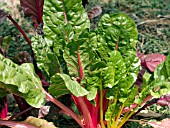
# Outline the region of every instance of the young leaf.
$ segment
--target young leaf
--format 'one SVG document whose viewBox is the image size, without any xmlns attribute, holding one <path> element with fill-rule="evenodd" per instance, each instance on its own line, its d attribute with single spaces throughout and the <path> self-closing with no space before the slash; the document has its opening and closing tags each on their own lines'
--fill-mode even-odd
<svg viewBox="0 0 170 128">
<path fill-rule="evenodd" d="M 69 92 L 70 92 L 77 97 L 87 95 L 88 93 L 88 91 L 81 86 L 80 85 L 77 81 L 71 80 L 71 79 L 68 75 L 64 74 L 60 74 L 58 73 L 54 75 L 51 79 L 51 86 L 49 88 L 49 92 L 57 98 L 62 95 L 67 94 Z"/>
<path fill-rule="evenodd" d="M 33 65 L 29 63 L 21 64 L 23 65 L 19 66 L 15 64 L 10 60 L 5 58 L 0 54 L 0 88 L 7 90 L 9 93 L 13 93 L 18 95 L 24 97 L 28 104 L 37 108 L 42 107 L 45 103 L 45 95 L 46 94 L 42 93 L 42 86 L 38 76 L 35 73 L 33 67 Z"/>
</svg>

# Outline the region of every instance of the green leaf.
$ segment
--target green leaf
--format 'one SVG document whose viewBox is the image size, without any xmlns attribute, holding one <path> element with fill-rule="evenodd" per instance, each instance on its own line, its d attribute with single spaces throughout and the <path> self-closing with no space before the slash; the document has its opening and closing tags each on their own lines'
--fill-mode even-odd
<svg viewBox="0 0 170 128">
<path fill-rule="evenodd" d="M 49 89 L 49 92 L 56 97 L 58 97 L 62 95 L 67 94 L 69 92 L 70 92 L 74 95 L 78 97 L 81 96 L 87 95 L 88 93 L 88 91 L 84 88 L 76 81 L 72 80 L 69 76 L 65 74 L 60 74 L 59 73 L 55 74 L 51 79 L 51 82 L 52 84 Z M 63 92 L 58 91 L 61 90 Z M 59 90 L 57 90 L 58 88 Z M 58 83 L 59 82 L 61 83 Z"/>
<path fill-rule="evenodd" d="M 118 50 L 121 54 L 122 55 L 126 53 L 128 51 L 135 51 L 136 41 L 137 43 L 138 34 L 134 21 L 124 14 L 113 14 L 111 15 L 105 14 L 101 19 L 99 23 L 99 28 L 98 26 L 97 32 L 98 42 L 95 48 L 96 48 L 96 51 L 100 54 L 101 58 L 107 61 L 107 60 L 109 57 L 109 53 L 114 50 Z M 103 52 L 104 51 L 106 52 Z"/>
<path fill-rule="evenodd" d="M 156 98 L 160 98 L 163 95 L 169 94 L 170 93 L 169 89 L 170 91 L 170 84 L 168 75 L 167 70 L 164 70 L 167 68 L 166 64 L 167 62 L 166 61 L 158 65 L 153 74 L 150 74 L 146 72 L 143 77 L 143 83 L 141 87 L 141 90 L 138 96 L 135 101 L 135 102 L 139 104 L 143 101 L 146 96 L 150 94 L 154 97 Z"/>
<path fill-rule="evenodd" d="M 67 87 L 66 88 L 65 82 L 60 75 L 61 74 L 56 73 L 58 74 L 55 74 L 55 75 L 51 77 L 50 82 L 51 85 L 50 86 L 48 89 L 48 90 L 50 93 L 51 94 L 57 98 L 63 95 L 70 93 L 70 92 Z"/>
<path fill-rule="evenodd" d="M 33 106 L 37 108 L 38 108 L 42 107 L 45 103 L 45 95 L 46 94 L 42 93 L 42 85 L 40 80 L 38 76 L 35 74 L 33 65 L 30 63 L 26 63 L 19 66 L 16 64 L 14 64 L 11 60 L 4 58 L 0 53 L 0 88 L 1 88 L 9 92 L 9 93 L 13 93 L 25 98 L 29 105 Z"/>
<path fill-rule="evenodd" d="M 90 22 L 88 18 L 87 14 L 84 9 L 82 5 L 82 1 L 80 0 L 76 0 L 72 1 L 68 0 L 49 0 L 44 2 L 44 17 L 43 15 L 44 26 L 45 38 L 46 38 L 52 42 L 55 48 L 54 52 L 59 53 L 59 49 L 61 49 L 63 45 L 64 45 L 74 39 L 74 40 L 77 39 L 84 29 L 89 28 L 90 28 Z"/>
<path fill-rule="evenodd" d="M 90 101 L 94 99 L 95 99 L 95 98 L 97 94 L 97 88 L 91 88 L 91 89 L 87 95 L 87 99 Z"/>
<path fill-rule="evenodd" d="M 39 128 L 58 128 L 56 127 L 55 126 L 52 122 L 47 122 L 46 120 L 37 118 L 35 117 L 30 116 L 24 121 L 22 122 L 27 123 L 28 123 L 38 127 Z"/>
<path fill-rule="evenodd" d="M 52 77 L 55 73 L 60 72 L 62 72 L 61 68 L 57 55 L 54 54 L 56 53 L 52 53 L 54 52 L 50 49 L 51 45 L 50 42 L 46 41 L 39 36 L 35 36 L 37 37 L 32 38 L 32 47 L 34 51 L 34 52 L 36 55 L 36 59 L 38 67 L 43 71 L 43 73 L 47 74 L 47 76 Z"/>
<path fill-rule="evenodd" d="M 131 90 L 129 94 L 124 102 L 124 106 L 128 107 L 132 104 L 134 103 L 136 95 L 137 95 L 138 91 L 138 87 L 136 86 L 134 86 Z"/>
<path fill-rule="evenodd" d="M 106 121 L 111 121 L 111 124 L 113 122 L 115 117 L 116 117 L 120 110 L 118 106 L 119 105 L 112 103 L 114 104 L 109 105 L 109 106 L 106 112 L 105 117 Z"/>
<path fill-rule="evenodd" d="M 6 89 L 0 88 L 0 98 L 1 98 L 7 95 L 8 93 L 8 91 L 4 90 Z M 1 85 L 2 84 L 4 84 L 0 82 L 0 87 Z"/>
<path fill-rule="evenodd" d="M 99 25 L 99 27 L 103 27 L 101 28 L 106 29 L 114 25 L 121 27 L 123 27 L 126 32 L 128 32 L 128 33 L 130 37 L 130 41 L 134 46 L 138 38 L 138 33 L 135 22 L 127 15 L 122 13 L 116 13 L 114 14 L 110 14 L 112 15 L 105 14 L 101 19 Z"/>
<path fill-rule="evenodd" d="M 89 67 L 88 65 L 93 62 L 94 58 L 94 55 L 91 49 L 90 44 L 89 42 L 85 42 L 84 39 L 80 38 L 79 41 L 75 42 L 72 42 L 68 44 L 67 45 L 64 51 L 64 58 L 67 64 L 67 66 L 69 73 L 71 76 L 77 78 L 75 77 L 83 78 L 86 71 L 86 69 L 87 71 Z M 87 41 L 87 38 L 86 39 Z"/>
</svg>

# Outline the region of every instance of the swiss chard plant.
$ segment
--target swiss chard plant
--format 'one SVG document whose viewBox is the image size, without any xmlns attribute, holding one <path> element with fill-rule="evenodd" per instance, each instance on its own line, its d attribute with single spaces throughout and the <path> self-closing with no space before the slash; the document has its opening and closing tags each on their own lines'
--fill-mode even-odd
<svg viewBox="0 0 170 128">
<path fill-rule="evenodd" d="M 135 48 L 138 36 L 138 33 L 134 21 L 125 14 L 121 13 L 117 14 L 105 14 L 101 19 L 98 25 L 98 28 L 94 30 L 90 30 L 90 21 L 87 14 L 83 8 L 81 0 L 76 0 L 72 1 L 68 0 L 33 0 L 29 1 L 24 0 L 20 0 L 23 9 L 25 13 L 31 16 L 37 33 L 34 38 L 30 40 L 24 32 L 12 18 L 10 15 L 1 10 L 0 13 L 0 20 L 6 17 L 10 19 L 23 35 L 33 51 L 33 63 L 24 63 L 19 66 L 1 54 L 0 55 L 0 93 L 0 97 L 5 97 L 9 92 L 23 98 L 31 107 L 40 108 L 44 106 L 47 100 L 52 102 L 56 105 L 61 108 L 62 112 L 70 116 L 83 128 L 120 128 L 146 104 L 153 97 L 158 98 L 169 93 L 170 87 L 169 79 L 170 71 L 169 65 L 170 57 L 169 55 L 164 63 L 165 57 L 157 62 L 156 66 L 150 68 L 155 72 L 151 74 L 148 72 L 143 73 L 143 81 L 139 87 L 136 82 L 141 66 L 140 58 L 143 63 L 141 64 L 148 64 L 143 57 L 137 57 L 136 48 Z M 70 96 L 72 101 L 76 105 L 78 112 L 72 110 L 70 106 L 66 106 L 57 99 L 66 94 Z M 0 120 L 0 125 L 4 125 L 6 123 Z M 145 65 L 146 68 L 151 66 Z"/>
</svg>

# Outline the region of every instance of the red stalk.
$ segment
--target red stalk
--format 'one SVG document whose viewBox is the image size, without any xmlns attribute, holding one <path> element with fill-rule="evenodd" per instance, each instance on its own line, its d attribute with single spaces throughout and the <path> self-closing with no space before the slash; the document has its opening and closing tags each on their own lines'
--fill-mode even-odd
<svg viewBox="0 0 170 128">
<path fill-rule="evenodd" d="M 7 119 L 11 121 L 12 120 L 17 117 L 18 117 L 27 112 L 33 109 L 33 107 L 30 107 L 21 112 L 17 114 L 10 117 L 10 119 Z"/>
<path fill-rule="evenodd" d="M 85 102 L 83 98 L 81 97 L 75 97 L 74 95 L 74 99 L 75 99 L 77 104 L 78 104 L 80 108 L 78 109 L 80 109 L 82 113 L 84 118 L 82 119 L 84 119 L 84 123 L 86 128 L 96 128 L 93 123 L 92 120 L 91 115 Z"/>
<path fill-rule="evenodd" d="M 30 46 L 31 46 L 31 42 L 32 43 L 25 33 L 22 29 L 17 23 L 16 21 L 15 23 L 15 21 L 10 15 L 6 16 L 10 19 L 17 28 L 21 33 Z"/>
<path fill-rule="evenodd" d="M 64 105 L 59 101 L 53 97 L 43 89 L 43 91 L 46 95 L 46 98 L 53 103 L 59 107 L 64 111 L 70 116 L 83 128 L 84 128 L 84 127 L 81 121 L 77 115 L 70 109 Z"/>
<path fill-rule="evenodd" d="M 90 113 L 86 103 L 85 101 L 86 100 L 81 97 L 77 97 L 73 96 L 75 101 L 76 101 L 77 106 L 80 111 L 83 115 L 84 119 L 84 121 L 86 128 L 95 128 L 95 127 L 92 120 L 91 115 L 91 113 Z M 79 71 L 80 82 L 81 80 L 84 76 L 84 71 L 80 57 L 80 54 L 78 53 L 78 49 L 77 52 L 78 63 Z"/>
<path fill-rule="evenodd" d="M 19 98 L 20 97 L 14 94 L 13 95 L 19 107 L 21 113 L 24 109 L 23 104 L 21 102 Z"/>
<path fill-rule="evenodd" d="M 8 126 L 14 128 L 37 128 L 39 127 L 29 124 L 22 123 L 20 122 L 8 121 L 4 121 L 0 120 L 0 125 L 3 125 Z"/>
<path fill-rule="evenodd" d="M 39 17 L 39 22 L 42 23 L 42 15 L 41 10 L 39 4 L 39 0 L 34 1 L 36 2 L 36 6 L 39 8 L 37 8 Z"/>
<path fill-rule="evenodd" d="M 78 62 L 79 70 L 80 75 L 79 73 L 81 80 L 84 76 L 84 73 L 82 64 L 80 59 L 80 55 L 77 51 Z"/>
<path fill-rule="evenodd" d="M 0 114 L 1 119 L 3 120 L 7 118 L 8 111 L 7 98 L 5 95 L 4 100 L 4 106 Z"/>
</svg>

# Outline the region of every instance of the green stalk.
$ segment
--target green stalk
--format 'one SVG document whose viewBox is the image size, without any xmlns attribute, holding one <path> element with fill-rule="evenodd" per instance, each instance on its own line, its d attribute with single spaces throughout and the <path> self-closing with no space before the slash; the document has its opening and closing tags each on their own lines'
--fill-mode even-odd
<svg viewBox="0 0 170 128">
<path fill-rule="evenodd" d="M 113 124 L 111 127 L 112 128 L 116 128 L 116 121 L 115 123 L 116 118 L 115 116 Z M 117 98 L 118 93 L 117 91 L 116 96 L 114 102 L 114 104 L 116 104 L 118 99 Z M 110 118 L 110 120 L 111 120 L 111 119 Z"/>
<path fill-rule="evenodd" d="M 140 105 L 137 105 L 135 109 L 131 112 L 127 112 L 124 117 L 123 117 L 121 121 L 118 125 L 117 128 L 121 128 L 124 124 L 124 123 L 128 121 L 129 119 L 135 112 Z"/>
<path fill-rule="evenodd" d="M 124 102 L 121 107 L 121 110 L 119 112 L 117 117 L 116 118 L 115 125 L 117 125 L 119 121 L 120 116 L 124 108 Z"/>
<path fill-rule="evenodd" d="M 122 121 L 118 124 L 117 128 L 121 128 L 127 121 L 135 112 L 136 111 L 134 111 L 130 112 L 130 114 L 125 118 L 123 117 Z"/>
<path fill-rule="evenodd" d="M 101 127 L 104 128 L 105 128 L 105 126 L 103 120 L 103 91 L 102 84 L 102 80 L 101 76 L 102 78 L 102 74 L 101 72 L 100 79 L 101 80 L 100 87 L 100 119 Z"/>
</svg>

